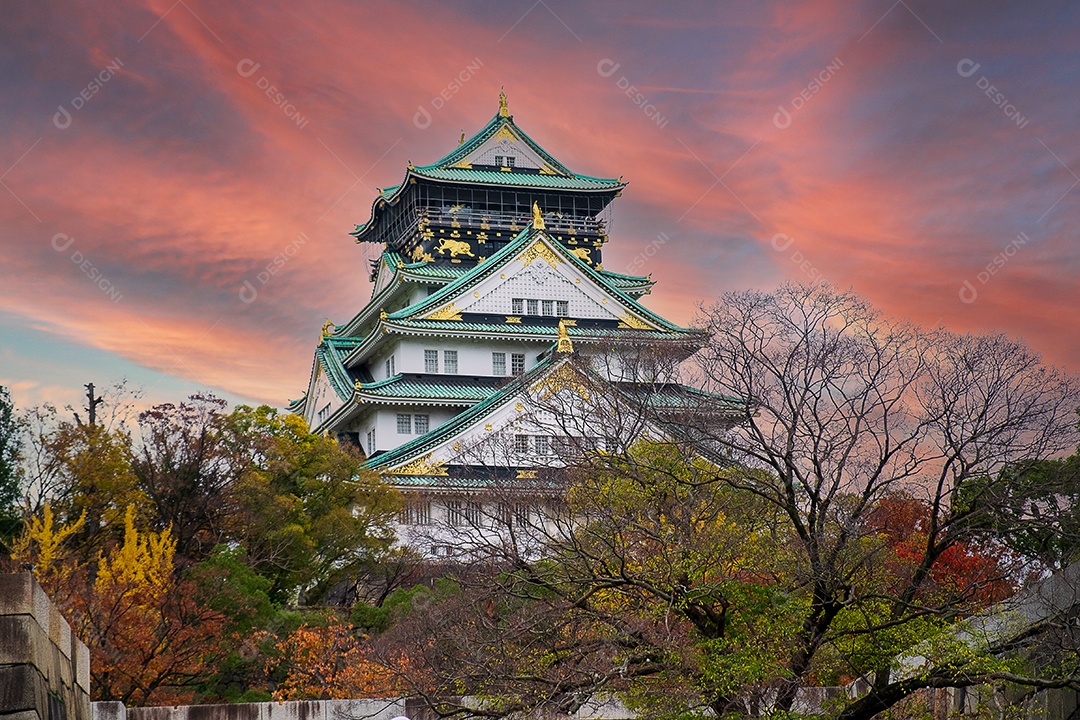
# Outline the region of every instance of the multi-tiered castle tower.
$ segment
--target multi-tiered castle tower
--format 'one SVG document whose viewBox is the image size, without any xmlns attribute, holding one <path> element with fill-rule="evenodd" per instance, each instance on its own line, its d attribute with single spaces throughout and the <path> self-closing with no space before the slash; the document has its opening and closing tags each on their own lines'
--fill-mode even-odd
<svg viewBox="0 0 1080 720">
<path fill-rule="evenodd" d="M 682 346 L 692 345 L 692 333 L 650 312 L 637 301 L 652 290 L 651 278 L 614 273 L 603 268 L 603 249 L 609 238 L 602 214 L 626 183 L 574 173 L 544 150 L 517 126 L 501 93 L 499 111 L 479 132 L 432 165 L 409 166 L 400 185 L 379 190 L 368 221 L 352 233 L 356 241 L 383 244 L 383 253 L 371 265 L 372 297 L 356 315 L 340 326 L 327 321 L 317 348 L 306 395 L 289 408 L 305 417 L 314 432 L 328 432 L 359 446 L 368 458 L 367 464 L 414 497 L 406 518 L 417 526 L 477 509 L 472 498 L 495 478 L 535 479 L 537 466 L 550 466 L 560 447 L 559 438 L 524 421 L 528 393 L 562 387 L 572 355 L 673 341 Z M 509 438 L 503 460 L 479 463 L 474 448 L 495 435 Z"/>
</svg>

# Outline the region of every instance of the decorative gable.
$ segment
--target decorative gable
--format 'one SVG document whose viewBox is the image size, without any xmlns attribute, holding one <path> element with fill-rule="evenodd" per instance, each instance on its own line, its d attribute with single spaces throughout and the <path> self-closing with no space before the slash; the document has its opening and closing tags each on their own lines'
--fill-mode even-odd
<svg viewBox="0 0 1080 720">
<path fill-rule="evenodd" d="M 534 232 L 522 237 L 520 247 L 506 247 L 507 256 L 491 258 L 492 268 L 478 267 L 475 281 L 450 288 L 440 301 L 422 309 L 411 317 L 415 319 L 440 320 L 462 320 L 462 313 L 510 316 L 528 315 L 561 316 L 572 318 L 619 321 L 622 326 L 638 329 L 661 329 L 633 311 L 631 305 L 595 281 L 592 275 L 565 250 L 542 232 Z"/>
<path fill-rule="evenodd" d="M 476 167 L 497 167 L 504 171 L 511 172 L 518 169 L 536 171 L 546 174 L 557 174 L 556 170 L 535 150 L 520 135 L 511 123 L 505 123 L 489 138 L 461 159 L 448 167 L 462 169 L 472 169 Z"/>
</svg>

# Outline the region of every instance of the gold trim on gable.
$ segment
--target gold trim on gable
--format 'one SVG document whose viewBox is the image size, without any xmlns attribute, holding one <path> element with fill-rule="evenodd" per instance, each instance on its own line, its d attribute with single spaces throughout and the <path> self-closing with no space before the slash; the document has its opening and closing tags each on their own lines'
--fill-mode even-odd
<svg viewBox="0 0 1080 720">
<path fill-rule="evenodd" d="M 523 266 L 529 266 L 533 260 L 539 258 L 545 260 L 553 269 L 557 267 L 557 264 L 563 262 L 562 258 L 541 241 L 537 240 L 531 247 L 522 254 Z"/>
<path fill-rule="evenodd" d="M 432 453 L 428 453 L 422 457 L 388 471 L 389 475 L 423 475 L 444 477 L 448 476 L 448 471 L 444 463 L 440 461 L 436 462 L 431 461 Z"/>
<path fill-rule="evenodd" d="M 653 329 L 653 326 L 635 317 L 629 313 L 627 313 L 619 317 L 619 323 L 618 327 L 624 329 L 633 329 L 646 330 Z"/>
<path fill-rule="evenodd" d="M 451 303 L 426 316 L 424 319 L 431 320 L 451 320 L 462 321 L 461 311 L 456 309 L 456 303 Z"/>
</svg>

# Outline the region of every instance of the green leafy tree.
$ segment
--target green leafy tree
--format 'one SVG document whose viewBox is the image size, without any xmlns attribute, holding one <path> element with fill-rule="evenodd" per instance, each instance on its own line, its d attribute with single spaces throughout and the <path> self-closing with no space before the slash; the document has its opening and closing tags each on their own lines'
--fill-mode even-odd
<svg viewBox="0 0 1080 720">
<path fill-rule="evenodd" d="M 25 425 L 17 415 L 7 387 L 0 386 L 0 547 L 8 546 L 21 529 L 21 518 L 20 503 L 22 496 L 21 444 Z"/>
<path fill-rule="evenodd" d="M 240 509 L 237 539 L 244 544 L 255 569 L 271 580 L 271 596 L 282 601 L 297 591 L 310 601 L 320 601 L 333 586 L 361 575 L 367 567 L 385 558 L 394 540 L 391 524 L 400 508 L 400 494 L 382 482 L 380 476 L 363 468 L 361 459 L 340 447 L 335 440 L 311 433 L 301 417 L 281 414 L 266 406 L 255 408 L 240 406 L 228 419 L 229 444 L 246 458 L 245 472 L 236 489 Z"/>
</svg>

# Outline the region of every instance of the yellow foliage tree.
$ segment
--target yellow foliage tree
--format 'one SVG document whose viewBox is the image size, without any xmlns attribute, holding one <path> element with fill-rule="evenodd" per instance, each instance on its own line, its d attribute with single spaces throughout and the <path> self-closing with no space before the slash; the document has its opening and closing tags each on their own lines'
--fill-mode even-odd
<svg viewBox="0 0 1080 720">
<path fill-rule="evenodd" d="M 52 591 L 59 590 L 74 570 L 76 564 L 70 556 L 66 542 L 81 531 L 85 524 L 85 510 L 76 521 L 68 523 L 57 523 L 50 504 L 46 502 L 41 518 L 33 517 L 13 546 L 12 558 L 18 562 L 35 565 L 35 574 L 46 589 Z"/>
<path fill-rule="evenodd" d="M 94 588 L 101 594 L 112 586 L 148 587 L 161 591 L 166 588 L 173 573 L 176 544 L 168 528 L 159 533 L 151 532 L 139 533 L 135 526 L 135 507 L 129 504 L 125 512 L 124 541 L 122 545 L 111 552 L 99 555 L 98 572 Z"/>
</svg>

